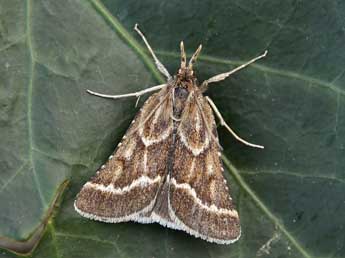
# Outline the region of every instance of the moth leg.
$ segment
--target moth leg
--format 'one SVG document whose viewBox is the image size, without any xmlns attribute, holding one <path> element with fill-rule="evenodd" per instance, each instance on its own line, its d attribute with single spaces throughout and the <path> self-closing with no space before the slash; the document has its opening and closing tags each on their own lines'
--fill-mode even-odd
<svg viewBox="0 0 345 258">
<path fill-rule="evenodd" d="M 137 92 L 125 94 L 117 95 L 108 95 L 99 93 L 89 90 L 87 90 L 88 93 L 94 95 L 105 98 L 117 99 L 131 97 L 135 97 L 139 98 L 140 96 L 149 92 L 156 91 L 165 87 L 168 84 L 162 84 L 160 85 L 154 86 Z"/>
<path fill-rule="evenodd" d="M 225 127 L 236 139 L 244 144 L 252 147 L 259 148 L 263 149 L 264 147 L 265 146 L 250 143 L 246 141 L 237 135 L 227 124 L 223 118 L 221 114 L 212 100 L 207 96 L 206 97 L 206 98 L 213 110 L 215 114 L 216 114 L 220 121 L 221 125 Z"/>
<path fill-rule="evenodd" d="M 199 102 L 197 98 L 196 99 L 196 103 L 199 109 L 206 128 L 208 133 L 213 141 L 217 144 L 221 151 L 222 150 L 223 150 L 222 146 L 220 145 L 218 140 L 214 135 L 212 132 L 212 131 L 207 122 L 207 119 L 206 119 L 204 114 L 202 110 L 201 104 Z"/>
<path fill-rule="evenodd" d="M 171 78 L 171 76 L 167 70 L 164 66 L 158 59 L 154 53 L 151 47 L 145 37 L 143 33 L 139 30 L 138 25 L 139 24 L 135 24 L 134 30 L 140 35 L 145 44 L 153 58 L 155 62 L 157 69 L 164 75 L 165 75 L 168 80 L 172 79 Z"/>
<path fill-rule="evenodd" d="M 203 92 L 207 90 L 208 84 L 221 81 L 225 79 L 232 74 L 244 68 L 262 58 L 266 56 L 268 52 L 267 49 L 263 54 L 254 58 L 243 64 L 228 72 L 219 74 L 212 77 L 204 81 L 200 86 L 201 92 Z"/>
</svg>

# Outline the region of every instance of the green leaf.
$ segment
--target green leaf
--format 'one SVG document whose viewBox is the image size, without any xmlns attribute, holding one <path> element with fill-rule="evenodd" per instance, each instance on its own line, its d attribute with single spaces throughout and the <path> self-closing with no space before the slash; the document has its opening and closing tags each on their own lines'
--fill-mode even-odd
<svg viewBox="0 0 345 258">
<path fill-rule="evenodd" d="M 138 1 L 130 0 L 82 1 L 12 0 L 0 2 L 0 164 L 1 168 L 0 189 L 0 244 L 4 249 L 0 257 L 18 257 L 12 251 L 34 257 L 219 257 L 332 257 L 336 258 L 345 257 L 344 235 L 345 217 L 345 145 L 345 83 L 345 38 L 343 24 L 344 3 L 340 1 L 275 0 L 257 1 L 250 0 L 210 1 Z M 224 159 L 229 185 L 241 217 L 242 238 L 230 246 L 211 244 L 178 231 L 167 229 L 155 224 L 145 225 L 133 223 L 107 224 L 88 220 L 79 216 L 73 209 L 73 201 L 80 188 L 107 158 L 121 138 L 138 108 L 134 107 L 136 99 L 110 101 L 88 95 L 86 89 L 112 94 L 128 93 L 159 84 L 162 80 L 140 39 L 132 29 L 135 23 L 139 24 L 161 60 L 172 74 L 179 68 L 179 41 L 184 40 L 187 52 L 192 53 L 199 44 L 203 43 L 203 52 L 195 67 L 199 81 L 228 70 L 262 53 L 266 49 L 270 50 L 267 57 L 223 82 L 211 85 L 207 93 L 215 102 L 225 119 L 238 134 L 249 141 L 266 146 L 264 150 L 252 149 L 239 143 L 223 128 L 219 127 L 220 140 L 224 150 Z"/>
</svg>

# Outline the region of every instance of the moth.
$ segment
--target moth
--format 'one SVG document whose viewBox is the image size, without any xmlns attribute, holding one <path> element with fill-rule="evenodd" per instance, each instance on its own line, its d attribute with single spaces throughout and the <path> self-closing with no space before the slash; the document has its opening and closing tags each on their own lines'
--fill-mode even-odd
<svg viewBox="0 0 345 258">
<path fill-rule="evenodd" d="M 214 76 L 199 85 L 193 69 L 194 64 L 201 50 L 201 44 L 187 63 L 183 41 L 180 43 L 181 57 L 181 65 L 176 75 L 172 77 L 156 56 L 142 32 L 135 25 L 134 29 L 139 33 L 153 58 L 158 69 L 167 79 L 166 83 L 133 93 L 118 95 L 106 95 L 87 90 L 91 94 L 102 97 L 116 99 L 130 97 L 139 97 L 144 94 L 155 91 L 159 91 L 149 97 L 135 117 L 126 133 L 114 152 L 91 180 L 86 183 L 78 194 L 74 204 L 75 210 L 81 215 L 87 218 L 110 223 L 133 221 L 143 223 L 151 223 L 156 222 L 164 226 L 174 229 L 181 230 L 210 242 L 221 244 L 229 244 L 238 240 L 241 234 L 240 220 L 229 192 L 226 181 L 223 175 L 223 167 L 221 159 L 221 149 L 218 139 L 214 114 L 219 118 L 221 125 L 226 127 L 235 138 L 245 144 L 253 147 L 264 148 L 262 146 L 250 143 L 239 137 L 226 123 L 212 100 L 208 97 L 203 95 L 209 84 L 223 80 L 235 72 L 266 56 L 267 52 L 228 72 Z"/>
</svg>

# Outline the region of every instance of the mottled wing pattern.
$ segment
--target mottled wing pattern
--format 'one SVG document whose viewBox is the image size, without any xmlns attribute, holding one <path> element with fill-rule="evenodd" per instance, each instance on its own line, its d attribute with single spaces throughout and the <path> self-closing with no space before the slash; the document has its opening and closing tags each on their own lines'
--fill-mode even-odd
<svg viewBox="0 0 345 258">
<path fill-rule="evenodd" d="M 172 110 L 172 102 L 168 87 L 166 87 L 159 92 L 151 96 L 145 103 L 133 121 L 130 127 L 120 143 L 114 153 L 91 180 L 84 185 L 75 202 L 75 209 L 83 216 L 93 219 L 108 222 L 117 222 L 133 220 L 139 222 L 143 214 L 149 212 L 153 207 L 159 190 L 167 174 L 167 160 L 169 147 L 172 143 L 173 123 L 170 117 Z"/>
<path fill-rule="evenodd" d="M 169 215 L 176 227 L 196 236 L 212 242 L 225 244 L 235 242 L 240 236 L 240 227 L 238 214 L 233 205 L 223 173 L 215 121 L 211 108 L 200 92 L 194 90 L 189 97 L 186 103 L 177 132 L 175 145 L 173 170 L 169 178 L 170 184 L 169 203 Z M 210 133 L 215 136 L 211 137 Z"/>
</svg>

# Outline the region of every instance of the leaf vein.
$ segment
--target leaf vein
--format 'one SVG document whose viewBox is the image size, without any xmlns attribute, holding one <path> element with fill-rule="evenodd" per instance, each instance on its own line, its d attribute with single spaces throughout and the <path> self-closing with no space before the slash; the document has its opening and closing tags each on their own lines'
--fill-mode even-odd
<svg viewBox="0 0 345 258">
<path fill-rule="evenodd" d="M 290 176 L 302 178 L 302 179 L 307 178 L 313 178 L 327 180 L 335 181 L 339 183 L 345 184 L 345 180 L 340 178 L 333 177 L 321 175 L 305 175 L 297 173 L 284 171 L 257 171 L 253 172 L 249 171 L 245 171 L 241 170 L 241 174 L 250 175 L 264 175 L 262 174 L 277 175 Z"/>
<path fill-rule="evenodd" d="M 284 71 L 258 64 L 252 64 L 251 67 L 263 72 L 270 74 L 278 75 L 293 78 L 291 79 L 303 80 L 311 84 L 307 86 L 317 87 L 316 86 L 330 89 L 337 94 L 339 94 L 345 98 L 345 91 L 339 88 L 331 82 L 328 82 L 310 77 L 293 71 Z M 239 65 L 244 63 L 244 61 L 233 61 L 207 55 L 202 55 L 198 57 L 198 61 L 200 61 L 218 64 L 231 65 Z M 179 57 L 179 54 L 174 52 L 164 51 L 155 51 L 158 55 L 170 57 Z"/>
<path fill-rule="evenodd" d="M 33 136 L 32 113 L 32 107 L 33 85 L 34 77 L 36 61 L 33 44 L 32 31 L 32 19 L 31 21 L 32 13 L 32 0 L 28 0 L 26 8 L 26 27 L 27 43 L 29 54 L 30 61 L 29 68 L 29 74 L 28 93 L 27 108 L 28 130 L 28 145 L 29 159 L 31 163 L 32 167 L 33 176 L 41 202 L 44 207 L 47 207 L 47 203 L 43 195 L 36 171 L 34 158 L 32 150 L 33 148 Z"/>
<path fill-rule="evenodd" d="M 89 0 L 96 9 L 102 16 L 104 20 L 106 20 L 119 35 L 133 48 L 142 59 L 144 63 L 149 69 L 153 74 L 156 79 L 161 83 L 165 83 L 165 80 L 161 74 L 157 71 L 156 67 L 152 61 L 145 52 L 142 47 L 138 43 L 130 34 L 117 18 L 115 18 L 99 0 Z"/>
<path fill-rule="evenodd" d="M 312 258 L 312 257 L 299 243 L 295 238 L 284 226 L 276 217 L 256 195 L 254 192 L 242 177 L 239 172 L 224 155 L 222 157 L 225 165 L 237 181 L 240 187 L 251 197 L 253 201 L 263 212 L 282 232 L 296 248 L 301 254 L 303 257 L 308 258 Z"/>
<path fill-rule="evenodd" d="M 23 171 L 24 171 L 25 166 L 29 164 L 30 163 L 29 161 L 25 161 L 19 168 L 8 180 L 4 182 L 0 189 L 0 193 L 2 193 L 7 187 L 16 177 L 17 176 Z"/>
</svg>

